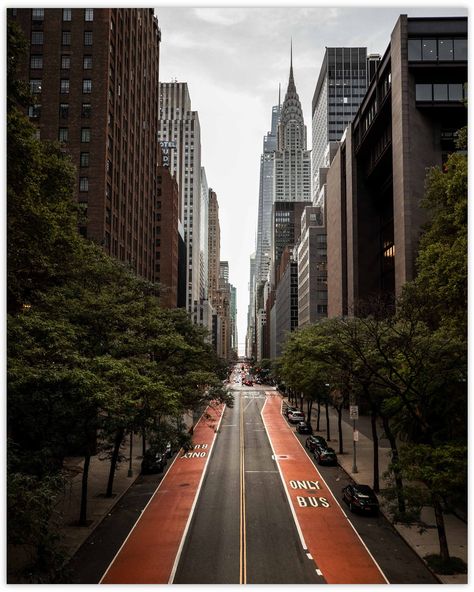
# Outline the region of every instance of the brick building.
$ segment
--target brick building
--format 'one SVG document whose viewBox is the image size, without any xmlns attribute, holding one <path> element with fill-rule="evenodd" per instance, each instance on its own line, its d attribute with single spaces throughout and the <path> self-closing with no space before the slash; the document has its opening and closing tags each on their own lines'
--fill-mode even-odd
<svg viewBox="0 0 474 592">
<path fill-rule="evenodd" d="M 18 74 L 29 83 L 37 102 L 28 109 L 29 118 L 37 126 L 39 138 L 61 142 L 78 170 L 74 193 L 75 197 L 82 206 L 86 222 L 80 225 L 81 234 L 103 246 L 106 253 L 129 265 L 140 276 L 153 281 L 155 272 L 154 215 L 157 186 L 159 97 L 158 92 L 158 75 L 160 31 L 152 9 L 102 8 L 9 9 L 9 17 L 17 21 L 29 42 L 29 52 Z"/>
</svg>

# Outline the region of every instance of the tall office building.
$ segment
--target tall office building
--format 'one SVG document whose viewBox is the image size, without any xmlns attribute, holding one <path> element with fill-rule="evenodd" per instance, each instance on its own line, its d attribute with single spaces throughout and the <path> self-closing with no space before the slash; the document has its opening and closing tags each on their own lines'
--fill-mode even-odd
<svg viewBox="0 0 474 592">
<path fill-rule="evenodd" d="M 81 234 L 101 245 L 106 253 L 131 266 L 137 274 L 153 281 L 155 270 L 154 220 L 159 152 L 157 131 L 159 110 L 158 75 L 160 31 L 152 9 L 104 8 L 9 9 L 8 16 L 18 22 L 29 43 L 28 53 L 18 72 L 19 76 L 28 82 L 37 100 L 27 111 L 42 139 L 59 141 L 71 156 L 78 173 L 73 194 L 82 207 L 86 222 L 80 225 Z"/>
<path fill-rule="evenodd" d="M 340 140 L 345 128 L 352 121 L 365 94 L 367 86 L 367 47 L 327 47 L 313 97 L 312 104 L 312 173 L 313 201 L 315 205 L 323 183 L 320 179 L 320 169 L 325 167 L 325 153 L 330 142 L 336 142 Z"/>
<path fill-rule="evenodd" d="M 231 343 L 230 344 L 231 353 L 234 352 L 238 356 L 238 343 L 237 320 L 237 289 L 230 283 L 230 290 L 231 294 L 230 305 Z"/>
<path fill-rule="evenodd" d="M 245 354 L 247 358 L 255 357 L 255 350 L 254 346 L 256 337 L 256 253 L 253 253 L 250 257 L 250 269 L 249 292 L 249 301 L 247 317 L 247 326 L 246 347 Z"/>
<path fill-rule="evenodd" d="M 206 175 L 204 167 L 201 167 L 201 184 L 200 223 L 200 237 L 199 256 L 200 278 L 200 299 L 204 299 L 207 300 L 208 296 L 209 281 L 208 278 L 208 250 L 209 214 L 209 189 Z"/>
<path fill-rule="evenodd" d="M 304 210 L 301 220 L 301 234 L 297 249 L 298 275 L 298 326 L 304 326 L 327 316 L 327 302 L 328 298 L 327 283 L 327 239 L 323 208 L 311 206 L 307 206 Z"/>
<path fill-rule="evenodd" d="M 176 174 L 180 193 L 180 219 L 183 223 L 184 229 L 184 235 L 187 251 L 187 292 L 186 307 L 189 312 L 194 312 L 195 306 L 199 301 L 201 280 L 200 255 L 201 157 L 200 126 L 197 112 L 191 110 L 191 102 L 186 82 L 170 82 L 159 84 L 160 103 L 159 139 L 163 142 L 172 142 L 171 154 L 169 158 L 171 174 Z"/>
<path fill-rule="evenodd" d="M 328 265 L 328 316 L 357 314 L 359 302 L 368 300 L 375 296 L 391 301 L 400 296 L 404 284 L 416 278 L 416 260 L 419 237 L 428 213 L 419 205 L 425 190 L 426 171 L 429 167 L 443 165 L 449 153 L 455 151 L 455 132 L 467 123 L 466 95 L 468 71 L 468 23 L 465 17 L 408 18 L 402 14 L 393 29 L 388 47 L 378 67 L 360 107 L 333 161 L 327 177 Z"/>
<path fill-rule="evenodd" d="M 216 193 L 210 188 L 209 193 L 208 235 L 208 271 L 209 295 L 212 303 L 214 303 L 219 285 L 220 259 L 220 233 L 219 210 L 219 206 Z"/>
<path fill-rule="evenodd" d="M 272 206 L 274 199 L 274 167 L 275 154 L 277 147 L 277 132 L 281 108 L 279 100 L 278 106 L 273 106 L 272 111 L 271 131 L 264 136 L 263 143 L 263 151 L 260 161 L 260 179 L 258 213 L 257 241 L 256 252 L 256 281 L 261 282 L 267 280 L 271 256 L 271 218 Z"/>
<path fill-rule="evenodd" d="M 277 135 L 277 151 L 274 161 L 274 201 L 311 201 L 311 160 L 310 153 L 307 149 L 307 133 L 300 101 L 296 90 L 293 73 L 292 58 L 291 54 L 289 82 L 283 105 L 281 109 Z"/>
</svg>

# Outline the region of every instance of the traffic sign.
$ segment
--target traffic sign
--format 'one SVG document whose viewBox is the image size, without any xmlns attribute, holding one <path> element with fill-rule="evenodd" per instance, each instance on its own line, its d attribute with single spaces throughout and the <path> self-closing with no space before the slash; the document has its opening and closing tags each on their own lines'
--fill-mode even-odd
<svg viewBox="0 0 474 592">
<path fill-rule="evenodd" d="M 350 419 L 353 420 L 358 420 L 359 416 L 358 407 L 357 405 L 351 405 L 349 408 Z"/>
</svg>

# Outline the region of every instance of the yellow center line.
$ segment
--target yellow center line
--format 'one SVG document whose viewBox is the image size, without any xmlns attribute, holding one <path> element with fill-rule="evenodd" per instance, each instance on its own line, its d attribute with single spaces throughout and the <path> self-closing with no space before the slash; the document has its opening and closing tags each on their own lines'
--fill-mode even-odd
<svg viewBox="0 0 474 592">
<path fill-rule="evenodd" d="M 244 428 L 242 402 L 242 397 L 240 397 L 240 584 L 247 584 L 246 577 L 247 579 L 246 570 L 246 530 L 245 507 L 245 472 L 244 449 Z"/>
</svg>

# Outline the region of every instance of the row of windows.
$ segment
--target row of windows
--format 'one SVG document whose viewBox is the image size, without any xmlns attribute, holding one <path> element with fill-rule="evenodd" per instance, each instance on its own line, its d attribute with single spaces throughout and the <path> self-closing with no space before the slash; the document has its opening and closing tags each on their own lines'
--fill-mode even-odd
<svg viewBox="0 0 474 592">
<path fill-rule="evenodd" d="M 32 31 L 31 36 L 31 46 L 44 45 L 44 35 L 43 31 Z M 71 46 L 71 31 L 62 31 L 61 42 L 62 46 Z M 84 46 L 93 46 L 93 31 L 85 31 L 83 37 L 83 42 Z"/>
<path fill-rule="evenodd" d="M 32 9 L 32 20 L 36 22 L 44 20 L 44 8 L 39 9 Z M 84 8 L 84 21 L 88 22 L 92 22 L 94 19 L 94 8 Z M 72 8 L 66 8 L 62 10 L 62 20 L 68 22 L 72 20 Z"/>
<path fill-rule="evenodd" d="M 91 139 L 91 128 L 81 128 L 81 143 L 89 143 Z M 58 132 L 58 137 L 59 141 L 64 142 L 68 142 L 68 136 L 69 128 L 61 127 Z M 88 159 L 86 164 L 82 164 L 82 160 L 81 161 L 81 166 L 89 166 Z M 81 153 L 81 158 L 82 158 L 82 154 L 89 154 L 87 153 Z"/>
<path fill-rule="evenodd" d="M 30 69 L 42 69 L 44 64 L 43 55 L 39 54 L 35 54 L 30 56 Z M 61 55 L 61 69 L 66 70 L 71 68 L 71 55 Z M 83 69 L 87 70 L 92 68 L 92 55 L 84 55 L 83 58 Z"/>
<path fill-rule="evenodd" d="M 467 61 L 467 39 L 408 39 L 408 59 L 411 61 Z"/>
<path fill-rule="evenodd" d="M 416 101 L 424 101 L 459 102 L 466 98 L 466 95 L 463 84 L 433 83 L 435 84 L 416 84 Z"/>
<path fill-rule="evenodd" d="M 30 92 L 33 94 L 40 94 L 42 90 L 42 79 L 30 79 Z M 60 79 L 60 94 L 69 94 L 70 90 L 70 79 Z M 83 94 L 90 94 L 92 91 L 92 79 L 83 79 L 82 88 Z"/>
</svg>

